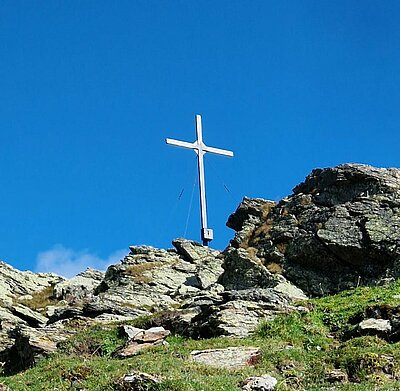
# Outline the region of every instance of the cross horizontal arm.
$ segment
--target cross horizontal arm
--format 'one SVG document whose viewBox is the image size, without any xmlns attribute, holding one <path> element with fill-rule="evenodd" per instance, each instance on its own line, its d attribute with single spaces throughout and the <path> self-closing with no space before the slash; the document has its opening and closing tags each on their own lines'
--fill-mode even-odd
<svg viewBox="0 0 400 391">
<path fill-rule="evenodd" d="M 208 152 L 212 153 L 226 156 L 231 157 L 233 157 L 233 152 L 228 150 L 221 149 L 207 146 L 204 146 L 203 150 L 206 152 Z"/>
<path fill-rule="evenodd" d="M 177 146 L 191 149 L 195 149 L 197 148 L 197 144 L 196 142 L 192 143 L 186 142 L 183 141 L 166 138 L 165 140 L 167 144 L 173 145 Z"/>
</svg>

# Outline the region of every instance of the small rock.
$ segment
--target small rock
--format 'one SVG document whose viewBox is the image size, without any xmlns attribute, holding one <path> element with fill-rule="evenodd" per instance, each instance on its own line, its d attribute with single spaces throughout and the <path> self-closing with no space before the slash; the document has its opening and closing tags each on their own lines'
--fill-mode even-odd
<svg viewBox="0 0 400 391">
<path fill-rule="evenodd" d="M 143 330 L 142 332 L 137 334 L 133 339 L 134 341 L 139 342 L 143 342 L 147 343 L 148 342 L 153 343 L 151 342 L 156 342 L 165 338 L 169 335 L 170 335 L 170 331 L 169 330 L 165 330 L 164 327 L 152 327 L 147 330 Z"/>
<path fill-rule="evenodd" d="M 266 391 L 270 391 L 274 390 L 277 383 L 277 379 L 269 375 L 262 375 L 264 376 L 250 377 L 243 382 L 244 386 L 243 385 L 243 390 L 249 390 Z"/>
<path fill-rule="evenodd" d="M 163 328 L 165 327 L 153 327 L 146 330 L 130 326 L 125 325 L 121 327 L 120 332 L 124 333 L 128 337 L 128 341 L 132 341 L 145 343 L 149 342 L 149 343 L 158 341 L 163 339 L 170 335 L 170 331 Z"/>
<path fill-rule="evenodd" d="M 363 321 L 359 324 L 358 328 L 359 332 L 363 335 L 375 335 L 382 336 L 386 335 L 391 332 L 392 327 L 391 326 L 390 321 L 385 319 L 377 319 L 371 318 Z"/>
<path fill-rule="evenodd" d="M 198 363 L 218 368 L 235 369 L 257 364 L 261 357 L 261 352 L 259 348 L 251 347 L 229 347 L 222 349 L 209 349 L 200 351 L 196 350 L 190 353 L 190 359 Z"/>
<path fill-rule="evenodd" d="M 327 373 L 326 373 L 325 377 L 328 382 L 333 383 L 338 382 L 342 383 L 346 383 L 348 381 L 348 377 L 346 373 L 339 369 L 335 369 L 331 371 Z"/>
<path fill-rule="evenodd" d="M 126 358 L 131 357 L 135 355 L 142 350 L 155 346 L 165 345 L 169 344 L 163 339 L 170 334 L 170 330 L 166 330 L 162 327 L 153 327 L 147 330 L 124 325 L 120 329 L 120 333 L 125 334 L 128 338 L 127 343 L 121 348 L 117 350 L 114 354 L 115 357 L 120 358 Z"/>
<path fill-rule="evenodd" d="M 127 337 L 128 341 L 133 339 L 136 335 L 144 331 L 143 329 L 127 325 L 123 325 L 119 328 L 119 332 L 121 336 L 123 336 Z"/>
<path fill-rule="evenodd" d="M 124 358 L 128 358 L 136 355 L 141 351 L 152 347 L 157 346 L 163 345 L 164 341 L 160 340 L 162 341 L 160 341 L 156 343 L 140 343 L 133 341 L 129 341 L 125 346 L 114 353 L 114 357 L 124 359 Z"/>
<path fill-rule="evenodd" d="M 138 372 L 133 373 L 124 375 L 123 378 L 118 381 L 114 384 L 113 390 L 118 391 L 149 391 L 162 382 L 160 379 L 154 376 L 150 375 L 146 373 Z"/>
</svg>

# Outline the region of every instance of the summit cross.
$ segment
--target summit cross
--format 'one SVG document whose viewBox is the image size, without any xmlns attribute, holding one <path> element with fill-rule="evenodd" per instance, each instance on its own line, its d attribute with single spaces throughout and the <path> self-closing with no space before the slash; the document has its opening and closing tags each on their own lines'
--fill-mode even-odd
<svg viewBox="0 0 400 391">
<path fill-rule="evenodd" d="M 193 149 L 197 155 L 199 183 L 200 199 L 201 223 L 201 238 L 204 246 L 208 246 L 208 244 L 213 238 L 213 230 L 207 227 L 207 209 L 205 185 L 204 164 L 204 156 L 206 152 L 212 153 L 229 157 L 233 157 L 233 152 L 227 150 L 206 146 L 203 141 L 201 116 L 196 114 L 196 128 L 197 140 L 192 143 L 167 138 L 165 143 L 172 145 L 190 149 Z"/>
</svg>

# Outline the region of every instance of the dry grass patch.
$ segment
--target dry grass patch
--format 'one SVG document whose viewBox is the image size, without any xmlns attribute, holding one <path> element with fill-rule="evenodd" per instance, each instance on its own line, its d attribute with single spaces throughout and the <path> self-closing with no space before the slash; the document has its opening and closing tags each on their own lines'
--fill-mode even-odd
<svg viewBox="0 0 400 391">
<path fill-rule="evenodd" d="M 282 265 L 279 264 L 274 262 L 272 262 L 268 264 L 267 263 L 266 268 L 273 274 L 278 274 L 282 273 L 283 269 Z"/>
<path fill-rule="evenodd" d="M 54 287 L 55 286 L 51 285 L 39 291 L 34 292 L 32 295 L 32 299 L 17 299 L 14 301 L 18 304 L 21 304 L 33 310 L 40 312 L 45 312 L 46 307 L 50 305 L 54 305 L 58 302 L 54 297 Z"/>
<path fill-rule="evenodd" d="M 287 251 L 288 247 L 288 243 L 277 243 L 276 246 L 277 249 L 280 253 L 285 254 Z"/>
<path fill-rule="evenodd" d="M 149 272 L 155 269 L 160 268 L 168 265 L 165 263 L 156 261 L 154 262 L 145 262 L 139 264 L 129 265 L 126 270 L 126 274 L 132 277 L 136 283 L 140 283 L 144 284 L 152 282 L 152 277 Z"/>
<path fill-rule="evenodd" d="M 251 259 L 257 262 L 260 262 L 260 260 L 257 256 L 257 249 L 253 247 L 247 247 L 246 250 L 250 258 Z"/>
</svg>

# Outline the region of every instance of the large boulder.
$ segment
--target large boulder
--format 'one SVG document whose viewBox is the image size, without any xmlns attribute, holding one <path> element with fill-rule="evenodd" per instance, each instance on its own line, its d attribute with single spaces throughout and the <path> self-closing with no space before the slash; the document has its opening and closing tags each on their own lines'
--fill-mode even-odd
<svg viewBox="0 0 400 391">
<path fill-rule="evenodd" d="M 295 187 L 292 195 L 274 204 L 270 201 L 245 198 L 235 213 L 230 216 L 227 225 L 237 231 L 235 238 L 231 242 L 231 247 L 248 249 L 271 273 L 282 275 L 307 293 L 313 295 L 321 295 L 333 293 L 360 285 L 376 284 L 399 276 L 400 242 L 400 170 L 376 168 L 367 165 L 353 164 L 346 164 L 331 168 L 313 170 L 304 182 Z M 268 275 L 266 283 L 271 280 Z"/>
</svg>

